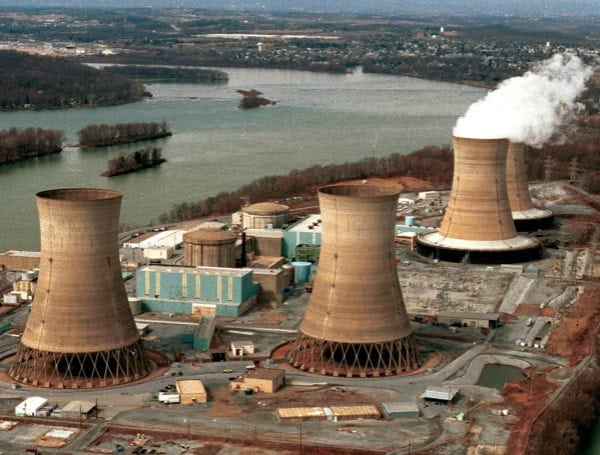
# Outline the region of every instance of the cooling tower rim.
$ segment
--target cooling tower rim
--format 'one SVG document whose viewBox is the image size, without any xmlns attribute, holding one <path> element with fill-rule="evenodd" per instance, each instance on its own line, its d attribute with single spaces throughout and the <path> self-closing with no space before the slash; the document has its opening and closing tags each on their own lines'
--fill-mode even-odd
<svg viewBox="0 0 600 455">
<path fill-rule="evenodd" d="M 553 212 L 551 210 L 534 207 L 534 208 L 524 211 L 515 211 L 511 212 L 513 220 L 532 220 L 549 218 L 553 216 Z"/>
<path fill-rule="evenodd" d="M 369 199 L 386 198 L 392 196 L 397 197 L 401 192 L 403 187 L 400 185 L 391 183 L 383 185 L 365 183 L 367 184 L 358 184 L 354 183 L 345 185 L 339 184 L 330 185 L 319 188 L 319 193 L 326 196 L 331 197 Z"/>
<path fill-rule="evenodd" d="M 503 137 L 481 138 L 460 136 L 453 135 L 452 138 L 453 142 L 475 143 L 476 142 L 481 143 L 490 142 L 494 143 L 501 142 L 505 142 L 510 145 L 510 141 L 507 137 Z"/>
<path fill-rule="evenodd" d="M 91 203 L 104 200 L 122 199 L 123 193 L 117 190 L 110 189 L 85 187 L 81 188 L 74 187 L 72 188 L 61 188 L 41 191 L 36 194 L 36 198 L 43 200 L 54 201 L 60 203 L 82 203 L 89 202 Z"/>
<path fill-rule="evenodd" d="M 437 248 L 442 248 L 450 250 L 465 251 L 498 252 L 507 251 L 526 250 L 540 247 L 541 242 L 535 238 L 524 236 L 517 236 L 511 239 L 499 240 L 471 240 L 451 238 L 442 235 L 437 231 L 432 233 L 417 236 L 417 241 L 425 245 Z"/>
</svg>

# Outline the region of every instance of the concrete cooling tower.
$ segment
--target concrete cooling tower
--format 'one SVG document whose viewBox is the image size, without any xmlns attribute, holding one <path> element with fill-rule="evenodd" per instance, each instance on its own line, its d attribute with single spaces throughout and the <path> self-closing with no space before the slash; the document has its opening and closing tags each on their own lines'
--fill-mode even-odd
<svg viewBox="0 0 600 455">
<path fill-rule="evenodd" d="M 38 193 L 36 199 L 39 214 L 41 237 L 41 259 L 37 289 L 29 316 L 14 363 L 8 374 L 17 381 L 37 386 L 56 388 L 89 388 L 127 383 L 147 375 L 150 367 L 131 313 L 121 274 L 118 247 L 118 222 L 122 196 L 121 192 L 105 189 L 51 189 Z"/>
<path fill-rule="evenodd" d="M 419 236 L 417 240 L 417 249 L 420 254 L 442 260 L 456 262 L 467 260 L 473 263 L 491 263 L 520 262 L 539 258 L 541 254 L 541 243 L 536 239 L 518 235 L 512 218 L 506 183 L 506 163 L 509 141 L 505 139 L 475 139 L 454 137 L 454 170 L 452 188 L 448 205 L 439 231 Z"/>
<path fill-rule="evenodd" d="M 333 376 L 374 376 L 398 374 L 419 368 L 420 357 L 408 319 L 400 289 L 394 251 L 395 215 L 400 187 L 366 185 L 340 185 L 321 188 L 319 194 L 322 224 L 322 239 L 319 264 L 313 289 L 297 338 L 287 359 L 296 368 Z"/>
<path fill-rule="evenodd" d="M 524 150 L 526 146 L 522 143 L 518 143 L 510 142 L 507 155 L 507 170 L 506 183 L 512 215 L 517 231 L 532 231 L 549 228 L 553 222 L 553 215 L 550 210 L 538 208 L 534 206 L 530 196 L 525 169 Z"/>
</svg>

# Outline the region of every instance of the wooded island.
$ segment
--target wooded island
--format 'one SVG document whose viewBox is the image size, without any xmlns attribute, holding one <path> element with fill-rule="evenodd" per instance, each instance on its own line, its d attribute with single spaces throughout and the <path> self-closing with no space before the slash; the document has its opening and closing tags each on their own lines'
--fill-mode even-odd
<svg viewBox="0 0 600 455">
<path fill-rule="evenodd" d="M 89 125 L 78 131 L 79 145 L 86 147 L 97 147 L 138 142 L 140 141 L 156 139 L 171 136 L 172 134 L 167 123 L 164 121 L 160 123 L 156 122 L 150 122 L 122 123 L 113 125 L 99 124 Z"/>
</svg>

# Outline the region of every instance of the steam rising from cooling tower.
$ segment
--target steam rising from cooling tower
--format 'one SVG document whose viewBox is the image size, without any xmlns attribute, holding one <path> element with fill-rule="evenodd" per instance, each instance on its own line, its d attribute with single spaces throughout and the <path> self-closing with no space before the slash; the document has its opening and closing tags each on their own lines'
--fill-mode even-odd
<svg viewBox="0 0 600 455">
<path fill-rule="evenodd" d="M 45 191 L 37 194 L 36 199 L 40 219 L 41 247 L 40 269 L 37 288 L 32 307 L 19 347 L 16 359 L 8 374 L 17 381 L 44 387 L 69 388 L 85 388 L 121 384 L 135 380 L 149 373 L 150 366 L 132 316 L 122 278 L 118 250 L 118 222 L 122 194 L 114 189 L 70 188 Z"/>
<path fill-rule="evenodd" d="M 322 224 L 322 239 L 319 266 L 310 300 L 300 327 L 300 331 L 293 348 L 288 355 L 288 361 L 298 368 L 327 375 L 340 376 L 368 376 L 391 375 L 418 368 L 420 360 L 400 290 L 394 251 L 395 214 L 400 187 L 395 186 L 383 187 L 366 185 L 339 185 L 321 188 L 319 194 Z"/>
<path fill-rule="evenodd" d="M 417 238 L 417 248 L 420 254 L 443 260 L 458 262 L 465 260 L 476 263 L 491 263 L 518 262 L 538 258 L 541 251 L 540 242 L 535 239 L 518 235 L 512 218 L 506 184 L 506 161 L 509 141 L 505 139 L 475 139 L 454 137 L 454 170 L 452 188 L 448 205 L 438 232 L 422 235 Z"/>
<path fill-rule="evenodd" d="M 500 83 L 497 89 L 488 93 L 484 98 L 471 105 L 464 116 L 459 119 L 452 134 L 458 137 L 484 139 L 507 138 L 511 141 L 538 147 L 549 141 L 560 126 L 579 110 L 580 106 L 575 99 L 583 92 L 587 80 L 592 74 L 593 70 L 574 55 L 566 53 L 555 55 L 549 59 L 539 63 L 530 71 L 521 76 L 511 78 Z"/>
</svg>

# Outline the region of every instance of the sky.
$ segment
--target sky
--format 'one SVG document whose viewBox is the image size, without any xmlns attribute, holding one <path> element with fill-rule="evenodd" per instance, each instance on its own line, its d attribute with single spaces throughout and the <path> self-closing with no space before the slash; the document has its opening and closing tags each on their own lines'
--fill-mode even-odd
<svg viewBox="0 0 600 455">
<path fill-rule="evenodd" d="M 0 7 L 96 7 L 101 6 L 109 8 L 120 7 L 173 7 L 242 10 L 330 12 L 355 13 L 422 14 L 438 15 L 443 14 L 473 15 L 484 14 L 502 14 L 543 15 L 567 14 L 600 16 L 600 0 L 433 0 L 267 0 L 104 0 L 100 3 L 96 0 L 0 0 Z"/>
</svg>

